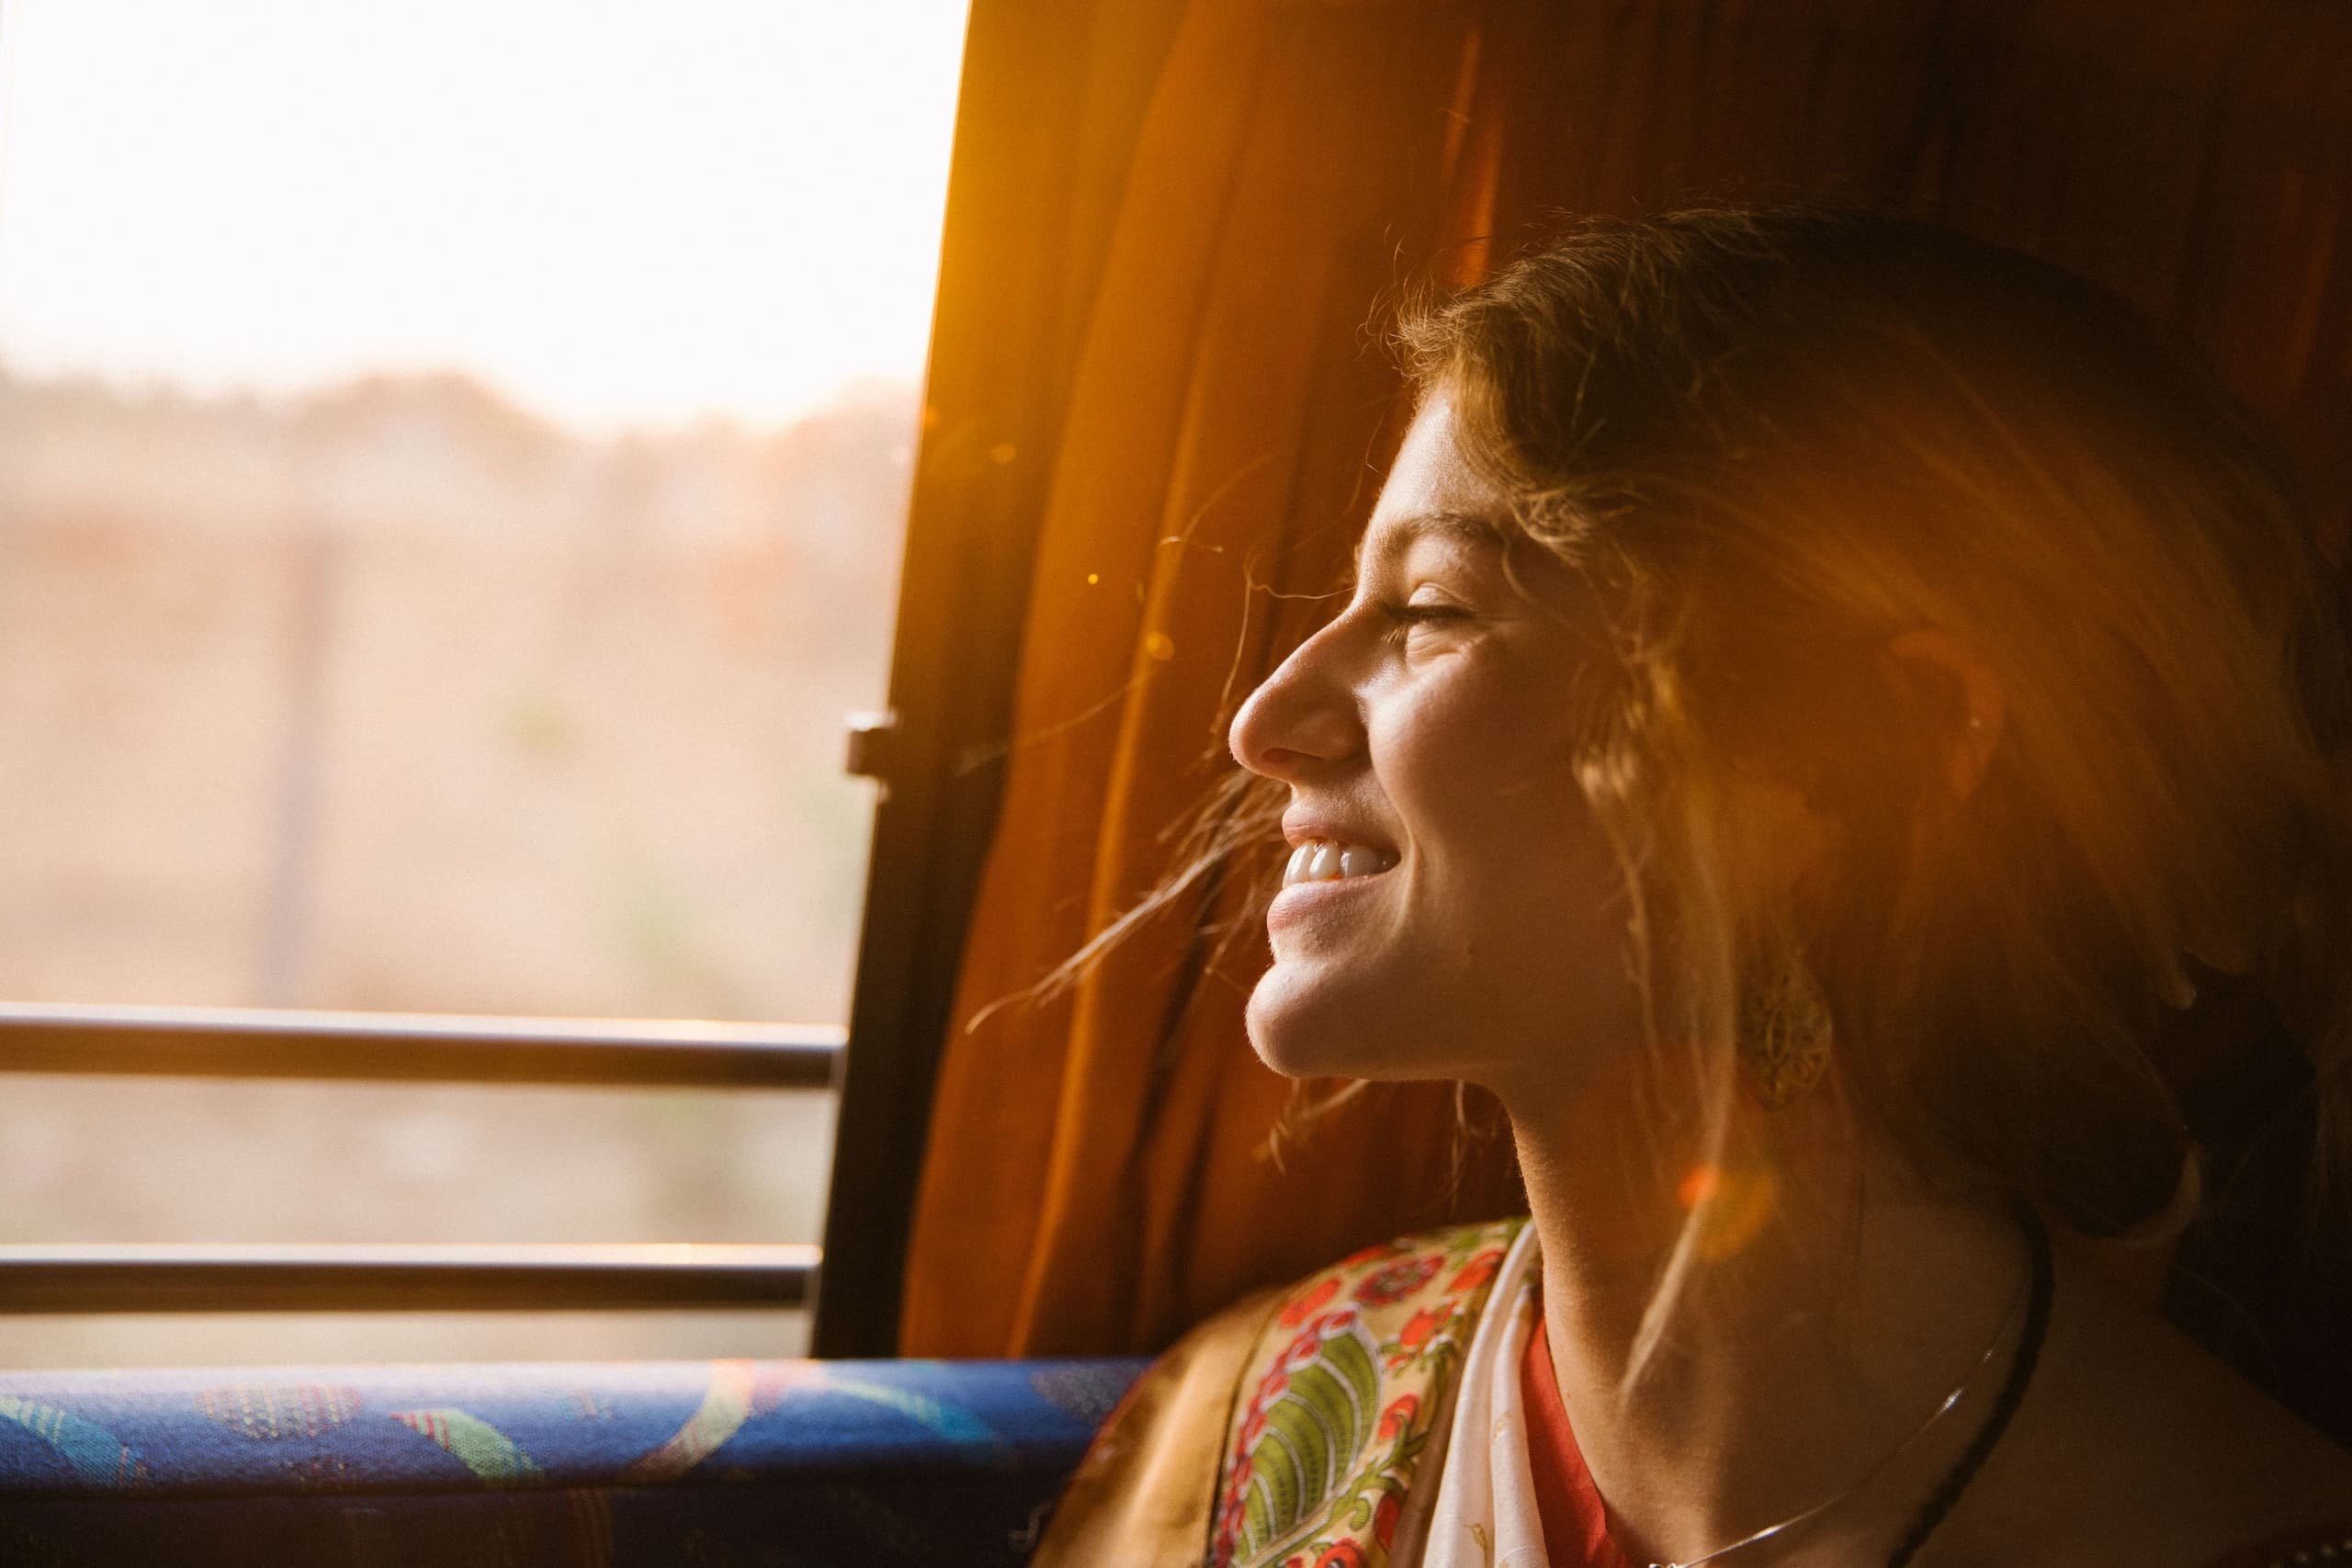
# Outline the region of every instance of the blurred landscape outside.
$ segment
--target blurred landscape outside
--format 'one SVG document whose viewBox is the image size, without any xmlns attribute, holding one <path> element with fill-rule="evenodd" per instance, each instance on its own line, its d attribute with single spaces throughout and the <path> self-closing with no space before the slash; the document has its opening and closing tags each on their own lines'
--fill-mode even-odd
<svg viewBox="0 0 2352 1568">
<path fill-rule="evenodd" d="M 842 714 L 882 700 L 963 19 L 945 0 L 810 6 L 230 5 L 10 0 L 0 28 L 0 999 L 840 1022 L 844 1018 L 872 801 L 841 769 Z M 22 1077 L 0 1077 L 0 1241 L 800 1241 L 817 1237 L 832 1112 L 823 1095 Z M 788 1314 L 0 1319 L 0 1364 L 794 1353 L 803 1330 Z"/>
</svg>

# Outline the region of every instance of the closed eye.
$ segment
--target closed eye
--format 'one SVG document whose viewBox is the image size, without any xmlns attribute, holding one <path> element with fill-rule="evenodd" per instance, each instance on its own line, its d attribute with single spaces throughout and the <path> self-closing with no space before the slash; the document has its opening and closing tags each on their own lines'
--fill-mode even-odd
<svg viewBox="0 0 2352 1568">
<path fill-rule="evenodd" d="M 1385 640 L 1401 648 L 1416 626 L 1453 623 L 1473 619 L 1473 612 L 1456 605 L 1439 603 L 1384 603 L 1375 604 L 1375 611 L 1389 624 Z"/>
</svg>

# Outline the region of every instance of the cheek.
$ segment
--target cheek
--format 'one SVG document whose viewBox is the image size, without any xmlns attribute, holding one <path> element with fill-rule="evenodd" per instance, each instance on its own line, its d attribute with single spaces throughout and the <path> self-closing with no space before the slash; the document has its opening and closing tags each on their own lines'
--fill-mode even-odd
<svg viewBox="0 0 2352 1568">
<path fill-rule="evenodd" d="M 1400 707 L 1386 736 L 1374 736 L 1375 766 L 1425 869 L 1448 883 L 1475 877 L 1493 894 L 1564 873 L 1575 848 L 1595 837 L 1583 794 L 1574 782 L 1574 738 L 1555 684 L 1532 682 L 1474 666 L 1419 701 Z"/>
<path fill-rule="evenodd" d="M 1424 978 L 1512 1035 L 1555 1029 L 1567 1021 L 1598 1026 L 1618 1016 L 1625 980 L 1623 872 L 1575 777 L 1575 740 L 1570 718 L 1558 702 L 1558 684 L 1465 680 L 1448 700 L 1400 725 L 1392 737 L 1391 796 L 1413 844 L 1416 945 L 1430 968 Z"/>
</svg>

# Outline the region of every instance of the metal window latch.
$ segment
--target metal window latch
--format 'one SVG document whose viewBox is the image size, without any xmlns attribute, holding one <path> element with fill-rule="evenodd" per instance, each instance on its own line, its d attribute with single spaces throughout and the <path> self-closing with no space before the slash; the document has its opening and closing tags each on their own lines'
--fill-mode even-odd
<svg viewBox="0 0 2352 1568">
<path fill-rule="evenodd" d="M 856 711 L 846 716 L 845 772 L 852 776 L 870 778 L 888 785 L 896 771 L 899 733 L 894 711 Z"/>
</svg>

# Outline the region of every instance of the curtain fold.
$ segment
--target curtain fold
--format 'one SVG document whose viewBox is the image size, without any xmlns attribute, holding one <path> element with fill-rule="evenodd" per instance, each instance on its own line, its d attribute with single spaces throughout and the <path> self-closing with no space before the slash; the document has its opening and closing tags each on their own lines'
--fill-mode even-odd
<svg viewBox="0 0 2352 1568">
<path fill-rule="evenodd" d="M 1040 995 L 1038 984 L 1162 883 L 1176 834 L 1229 771 L 1222 733 L 1238 699 L 1323 617 L 1407 410 L 1375 330 L 1380 304 L 1408 281 L 1467 282 L 1562 212 L 1638 212 L 1697 197 L 1837 198 L 1901 206 L 2068 265 L 2203 338 L 2302 457 L 2339 530 L 2352 486 L 2352 325 L 2343 237 L 2352 154 L 2352 17 L 2317 2 L 2218 7 L 2190 0 L 1193 0 L 1150 100 L 1069 403 L 1034 581 L 1006 795 L 967 949 L 953 1037 L 945 1044 L 907 1278 L 901 1342 L 910 1355 L 1022 1355 L 1149 1350 L 1240 1293 L 1408 1228 L 1516 1207 L 1506 1140 L 1462 1141 L 1450 1087 L 1394 1085 L 1356 1097 L 1277 1161 L 1267 1138 L 1293 1091 L 1250 1055 L 1239 1021 L 1263 936 L 1222 943 L 1276 857 L 1248 857 L 1160 906 L 1066 988 Z"/>
</svg>

